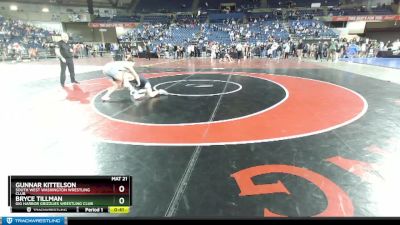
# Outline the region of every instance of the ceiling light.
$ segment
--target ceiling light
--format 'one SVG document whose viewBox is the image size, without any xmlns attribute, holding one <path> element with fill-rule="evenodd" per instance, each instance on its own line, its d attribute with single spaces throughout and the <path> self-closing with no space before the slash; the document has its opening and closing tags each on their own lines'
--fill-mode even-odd
<svg viewBox="0 0 400 225">
<path fill-rule="evenodd" d="M 10 5 L 10 10 L 13 11 L 17 11 L 18 9 L 19 8 L 15 5 Z"/>
</svg>

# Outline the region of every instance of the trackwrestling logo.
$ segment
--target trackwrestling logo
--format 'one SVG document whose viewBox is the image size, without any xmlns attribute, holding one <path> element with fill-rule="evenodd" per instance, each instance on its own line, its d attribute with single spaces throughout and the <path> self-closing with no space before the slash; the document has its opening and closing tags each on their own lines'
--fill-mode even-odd
<svg viewBox="0 0 400 225">
<path fill-rule="evenodd" d="M 21 224 L 28 225 L 45 224 L 60 225 L 64 225 L 64 218 L 62 217 L 8 217 L 2 219 L 3 224 L 7 224 L 12 225 L 10 224 L 16 225 Z"/>
</svg>

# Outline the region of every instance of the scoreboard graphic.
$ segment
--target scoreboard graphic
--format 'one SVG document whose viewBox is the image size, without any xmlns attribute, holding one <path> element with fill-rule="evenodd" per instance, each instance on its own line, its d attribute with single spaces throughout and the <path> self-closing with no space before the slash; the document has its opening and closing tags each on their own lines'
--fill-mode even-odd
<svg viewBox="0 0 400 225">
<path fill-rule="evenodd" d="M 111 213 L 115 214 L 124 213 L 129 213 L 132 202 L 132 180 L 131 176 L 8 176 L 9 194 L 8 205 L 13 213 Z"/>
</svg>

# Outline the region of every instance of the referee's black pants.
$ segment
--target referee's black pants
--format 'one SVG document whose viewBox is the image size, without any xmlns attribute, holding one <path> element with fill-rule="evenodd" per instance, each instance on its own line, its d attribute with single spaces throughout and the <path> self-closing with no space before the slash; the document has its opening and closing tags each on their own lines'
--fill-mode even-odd
<svg viewBox="0 0 400 225">
<path fill-rule="evenodd" d="M 149 61 L 151 58 L 151 53 L 152 52 L 148 51 L 146 53 L 146 57 Z"/>
<path fill-rule="evenodd" d="M 64 63 L 60 60 L 61 71 L 60 78 L 60 82 L 62 86 L 64 86 L 66 78 L 65 71 L 66 73 L 66 67 L 68 67 L 68 70 L 70 74 L 71 83 L 74 82 L 76 82 L 75 77 L 74 67 L 73 60 L 72 58 L 65 58 L 66 62 Z"/>
</svg>

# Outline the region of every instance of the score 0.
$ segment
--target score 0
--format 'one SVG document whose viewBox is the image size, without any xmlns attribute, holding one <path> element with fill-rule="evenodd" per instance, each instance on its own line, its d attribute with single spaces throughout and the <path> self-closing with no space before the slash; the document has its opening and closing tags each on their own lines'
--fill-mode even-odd
<svg viewBox="0 0 400 225">
<path fill-rule="evenodd" d="M 118 193 L 124 193 L 125 191 L 125 186 L 123 185 L 119 185 L 118 189 Z M 125 204 L 125 199 L 124 197 L 120 197 L 118 200 L 118 203 L 121 205 Z"/>
<path fill-rule="evenodd" d="M 128 192 L 129 194 L 129 180 L 128 176 L 113 176 L 112 178 L 111 176 L 111 181 L 116 182 L 120 182 L 115 184 L 114 185 L 114 192 L 118 197 L 116 203 L 119 205 L 125 205 L 126 203 L 126 197 L 128 196 L 125 196 Z M 119 195 L 117 194 L 124 195 L 122 196 L 118 196 Z M 122 182 L 124 183 L 119 183 Z"/>
</svg>

